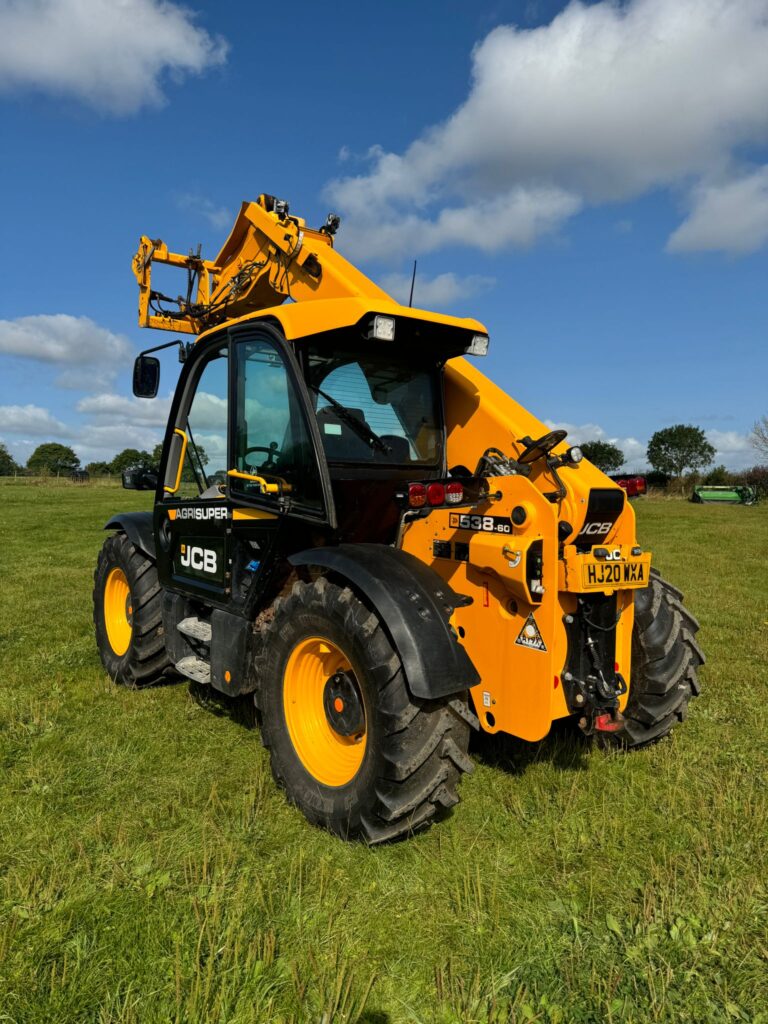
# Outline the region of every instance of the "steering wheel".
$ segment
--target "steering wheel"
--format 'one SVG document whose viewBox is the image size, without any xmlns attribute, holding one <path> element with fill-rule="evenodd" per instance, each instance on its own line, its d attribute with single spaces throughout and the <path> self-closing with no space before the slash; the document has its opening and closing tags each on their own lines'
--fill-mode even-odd
<svg viewBox="0 0 768 1024">
<path fill-rule="evenodd" d="M 278 449 L 278 442 L 272 442 L 268 447 L 262 446 L 253 446 L 246 449 L 244 456 L 245 457 L 254 452 L 262 452 L 266 453 L 268 457 L 263 465 L 270 467 L 272 466 L 276 457 L 282 454 Z"/>
<path fill-rule="evenodd" d="M 567 430 L 552 430 L 536 440 L 532 439 L 528 436 L 521 439 L 521 443 L 525 446 L 517 461 L 522 464 L 531 464 L 546 455 L 567 436 Z"/>
</svg>

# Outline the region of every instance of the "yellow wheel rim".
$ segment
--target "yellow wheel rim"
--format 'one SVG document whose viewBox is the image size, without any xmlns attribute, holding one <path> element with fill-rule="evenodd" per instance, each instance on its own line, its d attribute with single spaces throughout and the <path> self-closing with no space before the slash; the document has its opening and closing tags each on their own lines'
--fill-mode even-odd
<svg viewBox="0 0 768 1024">
<path fill-rule="evenodd" d="M 125 654 L 130 644 L 132 633 L 132 620 L 133 612 L 131 595 L 129 585 L 125 574 L 121 568 L 115 567 L 109 573 L 106 580 L 104 592 L 104 616 L 107 635 L 109 643 L 113 651 L 118 657 Z"/>
<path fill-rule="evenodd" d="M 283 691 L 284 713 L 290 738 L 303 767 L 319 782 L 330 787 L 340 787 L 350 782 L 356 775 L 363 761 L 366 747 L 366 730 L 355 736 L 342 736 L 333 729 L 326 714 L 323 697 L 326 683 L 337 672 L 353 673 L 350 661 L 341 649 L 331 641 L 317 637 L 310 637 L 299 643 L 289 656 L 284 675 Z"/>
</svg>

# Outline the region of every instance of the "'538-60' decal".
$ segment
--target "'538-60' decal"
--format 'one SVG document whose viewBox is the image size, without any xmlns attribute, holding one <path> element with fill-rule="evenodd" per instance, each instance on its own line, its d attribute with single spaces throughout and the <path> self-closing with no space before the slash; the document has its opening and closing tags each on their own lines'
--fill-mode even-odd
<svg viewBox="0 0 768 1024">
<path fill-rule="evenodd" d="M 456 529 L 468 530 L 478 532 L 486 532 L 500 534 L 510 534 L 512 530 L 510 520 L 504 517 L 484 516 L 473 514 L 449 513 L 449 527 Z"/>
</svg>

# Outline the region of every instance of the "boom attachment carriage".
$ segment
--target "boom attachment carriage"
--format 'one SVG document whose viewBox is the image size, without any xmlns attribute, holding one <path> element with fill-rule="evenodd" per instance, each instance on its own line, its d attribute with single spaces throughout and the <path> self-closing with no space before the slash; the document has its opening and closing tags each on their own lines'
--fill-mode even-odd
<svg viewBox="0 0 768 1024">
<path fill-rule="evenodd" d="M 296 302 L 347 297 L 364 297 L 391 301 L 387 294 L 334 251 L 333 238 L 340 219 L 331 213 L 325 225 L 318 230 L 307 228 L 304 219 L 289 215 L 288 203 L 263 193 L 255 202 L 243 202 L 231 233 L 214 261 L 202 259 L 199 251 L 183 255 L 171 252 L 161 240 L 142 236 L 133 263 L 133 270 L 139 285 L 139 325 L 197 335 L 220 323 L 280 304 L 290 299 Z M 186 295 L 172 298 L 152 289 L 152 263 L 164 264 L 187 270 Z"/>
</svg>

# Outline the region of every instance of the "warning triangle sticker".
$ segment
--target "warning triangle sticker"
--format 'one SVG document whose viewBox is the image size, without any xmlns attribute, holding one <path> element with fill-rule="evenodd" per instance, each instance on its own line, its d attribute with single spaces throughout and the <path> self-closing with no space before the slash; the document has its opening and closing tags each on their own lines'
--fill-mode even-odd
<svg viewBox="0 0 768 1024">
<path fill-rule="evenodd" d="M 533 613 L 530 613 L 523 626 L 520 633 L 514 644 L 540 651 L 546 652 L 547 649 L 535 620 Z"/>
</svg>

